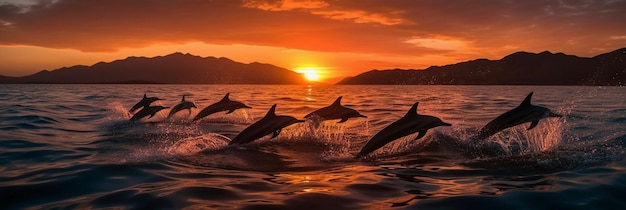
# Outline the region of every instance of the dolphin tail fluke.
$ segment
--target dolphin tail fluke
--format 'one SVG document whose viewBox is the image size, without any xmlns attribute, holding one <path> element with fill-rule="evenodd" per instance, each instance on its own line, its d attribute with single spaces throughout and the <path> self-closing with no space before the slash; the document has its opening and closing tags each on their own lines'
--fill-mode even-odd
<svg viewBox="0 0 626 210">
<path fill-rule="evenodd" d="M 527 129 L 527 130 L 531 130 L 532 129 L 538 125 L 539 120 L 534 120 L 536 121 L 532 121 L 530 125 Z"/>
</svg>

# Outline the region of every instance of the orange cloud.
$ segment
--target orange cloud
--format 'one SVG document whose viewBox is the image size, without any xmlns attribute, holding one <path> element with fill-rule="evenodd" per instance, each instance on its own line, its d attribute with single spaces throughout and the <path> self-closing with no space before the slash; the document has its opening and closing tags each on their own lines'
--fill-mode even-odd
<svg viewBox="0 0 626 210">
<path fill-rule="evenodd" d="M 386 25 L 395 25 L 400 24 L 405 22 L 403 19 L 395 17 L 389 17 L 385 15 L 376 13 L 369 13 L 365 11 L 355 10 L 350 11 L 348 10 L 320 10 L 316 11 L 312 11 L 311 13 L 317 15 L 327 18 L 341 20 L 348 20 L 352 21 L 356 23 L 376 23 Z M 401 13 L 400 11 L 396 13 Z"/>
<path fill-rule="evenodd" d="M 311 14 L 322 16 L 322 17 L 331 19 L 352 21 L 356 23 L 376 23 L 386 25 L 396 25 L 405 22 L 402 18 L 396 17 L 402 12 L 401 10 L 382 13 L 369 12 L 364 10 L 344 9 L 334 9 L 330 3 L 320 0 L 273 0 L 247 0 L 243 2 L 245 7 L 253 8 L 270 11 L 279 11 L 300 10 L 308 12 Z"/>
<path fill-rule="evenodd" d="M 414 37 L 404 42 L 408 43 L 413 44 L 419 47 L 429 48 L 437 50 L 458 51 L 467 51 L 470 47 L 470 43 L 467 41 L 452 38 L 448 37 Z"/>
<path fill-rule="evenodd" d="M 243 7 L 255 8 L 263 10 L 274 11 L 285 11 L 297 9 L 317 9 L 327 7 L 329 4 L 324 1 L 320 0 L 277 0 L 273 1 L 263 0 L 244 0 Z"/>
</svg>

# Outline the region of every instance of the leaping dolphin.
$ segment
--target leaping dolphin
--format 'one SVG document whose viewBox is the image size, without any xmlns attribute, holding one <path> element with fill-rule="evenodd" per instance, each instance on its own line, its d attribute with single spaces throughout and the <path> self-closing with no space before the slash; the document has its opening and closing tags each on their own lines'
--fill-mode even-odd
<svg viewBox="0 0 626 210">
<path fill-rule="evenodd" d="M 194 117 L 192 121 L 196 121 L 211 114 L 216 113 L 222 111 L 229 111 L 225 114 L 229 114 L 233 112 L 237 109 L 244 108 L 252 108 L 242 103 L 237 101 L 233 101 L 229 99 L 229 94 L 231 93 L 227 93 L 220 101 L 210 105 L 202 110 Z"/>
<path fill-rule="evenodd" d="M 274 104 L 263 118 L 249 126 L 236 136 L 228 145 L 239 144 L 243 144 L 251 142 L 257 139 L 273 133 L 272 137 L 269 139 L 272 139 L 278 136 L 283 128 L 295 123 L 304 122 L 303 120 L 299 120 L 291 116 L 287 116 L 281 115 L 277 116 L 275 113 L 276 104 Z"/>
<path fill-rule="evenodd" d="M 366 116 L 362 115 L 357 111 L 353 109 L 342 106 L 341 103 L 342 96 L 340 96 L 329 106 L 323 107 L 308 114 L 303 118 L 310 119 L 319 119 L 320 122 L 325 120 L 342 119 L 337 123 L 342 123 L 346 121 L 350 118 L 356 118 L 358 117 L 367 118 Z"/>
<path fill-rule="evenodd" d="M 414 140 L 424 137 L 428 129 L 440 126 L 451 126 L 451 124 L 447 123 L 436 117 L 427 115 L 421 115 L 417 113 L 417 109 L 419 102 L 416 102 L 410 109 L 405 116 L 394 122 L 383 129 L 373 136 L 360 151 L 356 157 L 363 157 L 372 152 L 397 139 L 414 133 L 420 132 Z"/>
<path fill-rule="evenodd" d="M 188 113 L 191 114 L 191 108 L 197 108 L 193 102 L 187 101 L 185 99 L 185 95 L 183 95 L 182 98 L 181 102 L 180 102 L 171 109 L 169 114 L 168 115 L 168 119 L 170 118 L 176 113 L 185 109 L 186 109 L 190 112 Z"/>
<path fill-rule="evenodd" d="M 553 113 L 550 109 L 544 107 L 532 105 L 531 102 L 531 98 L 534 92 L 530 92 L 520 105 L 515 108 L 504 113 L 488 123 L 478 131 L 475 135 L 470 138 L 470 142 L 474 142 L 478 141 L 483 140 L 507 128 L 518 125 L 528 122 L 531 122 L 530 126 L 526 129 L 528 130 L 532 129 L 537 126 L 539 120 L 544 118 L 551 117 L 562 117 L 562 115 L 557 114 Z"/>
<path fill-rule="evenodd" d="M 162 100 L 156 97 L 147 97 L 145 93 L 144 94 L 143 98 L 130 109 L 129 112 L 132 113 L 138 109 L 142 107 L 146 107 L 150 105 L 153 101 Z"/>
<path fill-rule="evenodd" d="M 152 118 L 156 113 L 164 109 L 168 108 L 170 107 L 158 106 L 145 106 L 145 107 L 133 115 L 130 119 L 130 121 L 136 121 L 141 119 L 149 115 L 150 115 L 148 119 Z"/>
</svg>

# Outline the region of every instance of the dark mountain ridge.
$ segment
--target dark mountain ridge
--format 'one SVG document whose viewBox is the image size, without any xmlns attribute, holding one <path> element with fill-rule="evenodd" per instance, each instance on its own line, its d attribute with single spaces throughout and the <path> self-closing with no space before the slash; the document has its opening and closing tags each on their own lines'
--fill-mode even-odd
<svg viewBox="0 0 626 210">
<path fill-rule="evenodd" d="M 363 73 L 353 77 L 346 78 L 336 84 L 366 84 L 389 85 L 423 85 L 427 84 L 448 85 L 607 85 L 614 86 L 626 84 L 626 48 L 616 50 L 590 58 L 581 57 L 559 53 L 553 53 L 546 51 L 540 53 L 518 52 L 509 55 L 499 60 L 480 59 L 442 66 L 434 66 L 421 70 L 410 69 L 374 70 Z"/>
<path fill-rule="evenodd" d="M 178 84 L 305 84 L 306 82 L 302 75 L 290 70 L 267 64 L 257 63 L 243 64 L 226 58 L 202 57 L 180 53 L 174 53 L 169 55 L 150 58 L 142 57 L 129 57 L 125 59 L 106 63 L 100 62 L 90 66 L 80 65 L 62 68 L 51 71 L 44 70 L 34 74 L 22 77 L 10 77 L 0 76 L 0 83 L 61 83 L 65 84 L 74 83 L 79 84 L 102 83 L 155 83 Z"/>
</svg>

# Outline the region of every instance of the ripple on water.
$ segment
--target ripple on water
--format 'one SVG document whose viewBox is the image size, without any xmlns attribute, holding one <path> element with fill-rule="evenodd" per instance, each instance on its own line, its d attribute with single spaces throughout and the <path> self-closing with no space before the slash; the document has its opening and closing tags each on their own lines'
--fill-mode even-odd
<svg viewBox="0 0 626 210">
<path fill-rule="evenodd" d="M 492 91 L 494 86 L 331 86 L 319 88 L 315 86 L 197 85 L 37 85 L 8 87 L 10 93 L 0 93 L 0 120 L 0 205 L 4 209 L 79 209 L 100 208 L 123 209 L 242 209 L 386 209 L 395 207 L 417 209 L 426 208 L 449 209 L 583 209 L 590 208 L 623 209 L 626 180 L 623 158 L 625 142 L 623 89 L 604 89 L 586 94 L 587 87 L 497 87 L 499 91 Z M 464 141 L 495 116 L 518 105 L 520 99 L 533 89 L 542 90 L 532 99 L 568 116 L 559 120 L 542 120 L 534 130 L 526 131 L 527 125 L 509 129 L 489 139 L 511 150 L 502 157 L 466 157 L 454 144 Z M 301 116 L 317 108 L 326 106 L 339 96 L 344 96 L 346 105 L 370 117 L 339 124 L 334 121 L 323 122 L 319 128 L 304 123 L 285 128 L 275 140 L 265 137 L 247 145 L 227 146 L 229 140 L 264 115 L 273 102 L 279 104 L 279 114 Z M 144 93 L 166 99 L 156 104 L 169 105 L 179 103 L 181 93 L 190 93 L 200 107 L 214 103 L 230 90 L 238 100 L 255 107 L 230 114 L 219 113 L 194 124 L 187 120 L 199 110 L 177 115 L 173 120 L 165 120 L 165 112 L 142 122 L 127 122 L 131 115 L 128 110 Z M 394 141 L 364 160 L 352 158 L 372 135 L 404 115 L 414 101 L 420 101 L 419 113 L 437 116 L 455 126 L 429 130 L 425 138 L 415 141 L 415 135 Z M 577 97 L 569 97 L 573 89 Z"/>
</svg>

